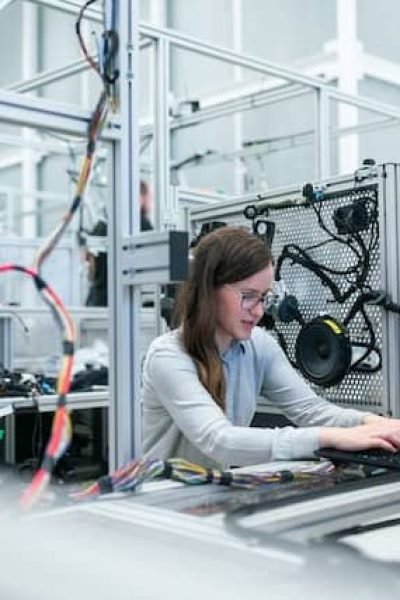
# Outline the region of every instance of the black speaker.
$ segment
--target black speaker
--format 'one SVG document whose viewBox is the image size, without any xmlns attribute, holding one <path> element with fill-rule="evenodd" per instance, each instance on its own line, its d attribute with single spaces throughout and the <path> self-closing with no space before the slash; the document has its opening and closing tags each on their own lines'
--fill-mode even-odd
<svg viewBox="0 0 400 600">
<path fill-rule="evenodd" d="M 310 381 L 323 387 L 330 387 L 341 382 L 350 369 L 352 352 L 351 344 L 344 326 L 331 316 L 323 316 L 312 320 L 302 328 L 297 338 L 295 352 L 297 365 L 302 374 Z"/>
</svg>

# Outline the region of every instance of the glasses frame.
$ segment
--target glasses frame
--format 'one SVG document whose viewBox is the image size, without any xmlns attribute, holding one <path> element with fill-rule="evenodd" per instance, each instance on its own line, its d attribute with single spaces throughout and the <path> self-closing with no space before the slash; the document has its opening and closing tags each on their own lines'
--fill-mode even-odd
<svg viewBox="0 0 400 600">
<path fill-rule="evenodd" d="M 248 311 L 252 311 L 257 307 L 259 303 L 262 303 L 263 309 L 266 313 L 271 306 L 273 302 L 275 297 L 275 293 L 273 289 L 269 290 L 263 294 L 259 294 L 252 290 L 241 290 L 230 284 L 225 284 L 225 287 L 235 292 L 238 297 L 240 302 L 240 306 L 241 310 Z"/>
</svg>

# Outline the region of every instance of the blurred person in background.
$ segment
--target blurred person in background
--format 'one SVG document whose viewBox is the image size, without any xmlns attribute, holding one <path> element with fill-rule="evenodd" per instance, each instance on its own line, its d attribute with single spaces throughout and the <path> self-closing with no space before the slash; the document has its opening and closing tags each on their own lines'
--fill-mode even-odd
<svg viewBox="0 0 400 600">
<path fill-rule="evenodd" d="M 104 220 L 99 220 L 89 234 L 85 258 L 87 263 L 89 288 L 87 297 L 85 303 L 86 306 L 107 306 L 108 302 L 107 285 L 108 287 L 107 272 L 107 252 L 97 248 L 95 243 L 91 245 L 90 238 L 107 237 L 107 224 Z M 153 196 L 149 185 L 145 180 L 140 180 L 140 192 L 139 196 L 140 206 L 140 227 L 141 231 L 145 231 L 152 230 L 151 214 L 153 209 Z"/>
</svg>

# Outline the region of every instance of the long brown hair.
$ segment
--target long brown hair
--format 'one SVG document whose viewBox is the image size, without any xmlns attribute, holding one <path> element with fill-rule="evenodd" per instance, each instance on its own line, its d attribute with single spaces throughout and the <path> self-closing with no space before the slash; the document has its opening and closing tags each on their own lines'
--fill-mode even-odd
<svg viewBox="0 0 400 600">
<path fill-rule="evenodd" d="M 206 235 L 198 244 L 194 250 L 189 272 L 189 278 L 183 285 L 178 296 L 175 314 L 176 322 L 182 326 L 182 339 L 185 349 L 194 360 L 198 371 L 199 379 L 220 407 L 225 409 L 225 399 L 226 387 L 222 364 L 215 340 L 216 320 L 216 289 L 224 285 L 244 280 L 272 264 L 272 257 L 270 249 L 266 244 L 249 231 L 239 227 L 223 227 Z"/>
</svg>

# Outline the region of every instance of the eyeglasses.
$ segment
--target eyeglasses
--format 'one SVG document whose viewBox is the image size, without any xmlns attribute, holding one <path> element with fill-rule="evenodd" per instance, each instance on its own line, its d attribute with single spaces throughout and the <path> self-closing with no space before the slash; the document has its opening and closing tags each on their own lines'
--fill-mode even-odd
<svg viewBox="0 0 400 600">
<path fill-rule="evenodd" d="M 235 292 L 240 299 L 240 306 L 242 310 L 249 311 L 254 310 L 259 303 L 261 303 L 265 312 L 268 310 L 273 302 L 275 297 L 275 294 L 273 290 L 270 290 L 265 293 L 261 295 L 254 291 L 248 290 L 240 290 L 231 285 L 226 284 L 225 288 L 226 287 L 230 289 Z"/>
</svg>

